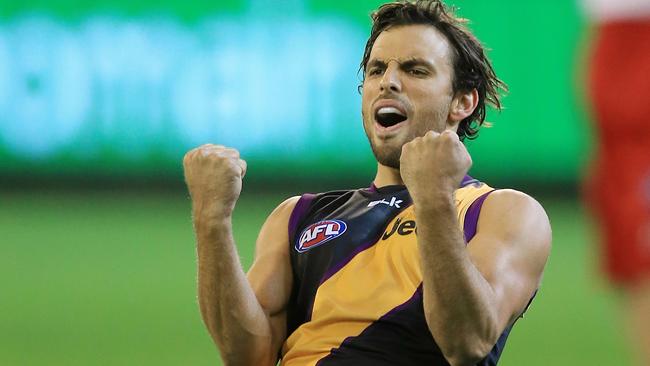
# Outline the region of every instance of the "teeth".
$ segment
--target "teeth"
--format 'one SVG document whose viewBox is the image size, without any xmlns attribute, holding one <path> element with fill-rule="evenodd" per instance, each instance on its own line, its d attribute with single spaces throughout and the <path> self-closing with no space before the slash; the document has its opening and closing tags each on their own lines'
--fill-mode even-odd
<svg viewBox="0 0 650 366">
<path fill-rule="evenodd" d="M 392 107 L 382 107 L 376 112 L 379 114 L 397 114 L 403 116 L 404 116 L 404 114 L 396 108 Z"/>
</svg>

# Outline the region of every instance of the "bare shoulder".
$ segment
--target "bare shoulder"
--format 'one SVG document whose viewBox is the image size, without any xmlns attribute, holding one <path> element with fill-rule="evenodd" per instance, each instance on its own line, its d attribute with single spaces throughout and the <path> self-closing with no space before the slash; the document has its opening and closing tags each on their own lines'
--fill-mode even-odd
<svg viewBox="0 0 650 366">
<path fill-rule="evenodd" d="M 287 199 L 278 205 L 267 218 L 260 231 L 256 245 L 256 258 L 263 252 L 269 250 L 286 249 L 289 238 L 288 237 L 288 227 L 290 218 L 293 211 L 301 196 L 295 196 Z"/>
<path fill-rule="evenodd" d="M 279 314 L 284 310 L 290 295 L 292 283 L 292 274 L 289 253 L 289 241 L 288 226 L 291 214 L 300 197 L 291 197 L 278 205 L 268 217 L 259 232 L 256 244 L 254 261 L 247 275 L 250 284 L 261 306 L 271 315 Z"/>
<path fill-rule="evenodd" d="M 546 245 L 550 246 L 551 232 L 551 226 L 547 215 L 541 204 L 535 199 L 529 195 L 519 191 L 510 189 L 503 189 L 492 192 L 487 198 L 482 209 L 479 218 L 479 228 L 486 229 L 497 230 L 501 237 L 515 239 L 525 236 L 530 239 L 534 237 L 538 239 L 540 245 Z"/>
<path fill-rule="evenodd" d="M 515 208 L 530 210 L 533 213 L 543 213 L 545 216 L 545 211 L 538 201 L 526 193 L 512 189 L 498 189 L 491 193 L 486 200 L 486 204 L 492 205 L 496 208 L 508 209 Z"/>
<path fill-rule="evenodd" d="M 278 205 L 272 212 L 269 216 L 269 219 L 273 218 L 274 219 L 284 219 L 288 220 L 295 207 L 297 203 L 300 199 L 300 196 L 295 196 L 288 198 Z"/>
<path fill-rule="evenodd" d="M 302 196 L 294 196 L 289 198 L 288 198 L 279 205 L 276 209 L 284 209 L 284 210 L 288 209 L 293 210 L 293 209 L 301 197 Z"/>
</svg>

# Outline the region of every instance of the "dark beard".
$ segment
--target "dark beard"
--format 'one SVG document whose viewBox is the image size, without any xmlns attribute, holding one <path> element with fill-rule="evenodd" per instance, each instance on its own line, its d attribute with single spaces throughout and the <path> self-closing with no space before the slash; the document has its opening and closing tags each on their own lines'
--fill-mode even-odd
<svg viewBox="0 0 650 366">
<path fill-rule="evenodd" d="M 379 163 L 385 166 L 399 170 L 400 166 L 401 149 L 379 149 L 370 141 L 371 148 L 376 159 Z"/>
</svg>

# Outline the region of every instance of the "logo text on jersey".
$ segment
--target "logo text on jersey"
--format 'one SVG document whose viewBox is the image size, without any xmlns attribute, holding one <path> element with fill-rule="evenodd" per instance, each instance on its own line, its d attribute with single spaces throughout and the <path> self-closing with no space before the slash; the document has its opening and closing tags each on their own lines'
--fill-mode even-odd
<svg viewBox="0 0 650 366">
<path fill-rule="evenodd" d="M 403 201 L 404 200 L 399 200 L 395 197 L 391 197 L 390 201 L 388 201 L 384 199 L 370 202 L 367 207 L 373 207 L 379 204 L 384 204 L 390 207 L 402 208 L 400 206 L 400 205 Z"/>
<path fill-rule="evenodd" d="M 342 235 L 347 229 L 347 224 L 340 220 L 325 220 L 312 224 L 303 230 L 303 231 L 300 235 L 295 247 L 298 252 L 303 252 L 325 243 Z"/>
<path fill-rule="evenodd" d="M 386 240 L 396 233 L 401 236 L 408 235 L 415 232 L 417 235 L 417 229 L 415 220 L 408 220 L 402 221 L 402 218 L 398 218 L 391 228 L 391 229 L 385 232 L 382 237 L 382 240 Z"/>
</svg>

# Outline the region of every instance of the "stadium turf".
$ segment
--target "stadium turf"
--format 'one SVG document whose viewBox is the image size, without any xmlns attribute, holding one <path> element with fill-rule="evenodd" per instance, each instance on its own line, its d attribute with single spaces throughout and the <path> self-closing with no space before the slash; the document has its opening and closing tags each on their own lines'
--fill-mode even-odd
<svg viewBox="0 0 650 366">
<path fill-rule="evenodd" d="M 66 365 L 220 365 L 217 352 L 202 325 L 197 308 L 195 290 L 195 255 L 188 201 L 184 192 L 170 193 L 74 193 L 0 193 L 0 365 Z M 541 290 L 529 312 L 516 326 L 505 349 L 500 365 L 628 365 L 629 361 L 617 311 L 620 298 L 598 278 L 594 261 L 597 248 L 587 223 L 575 201 L 542 200 L 551 218 L 554 231 L 554 247 Z M 257 231 L 266 216 L 284 197 L 276 194 L 254 195 L 245 191 L 236 212 L 235 233 L 244 266 L 250 266 Z"/>
</svg>

